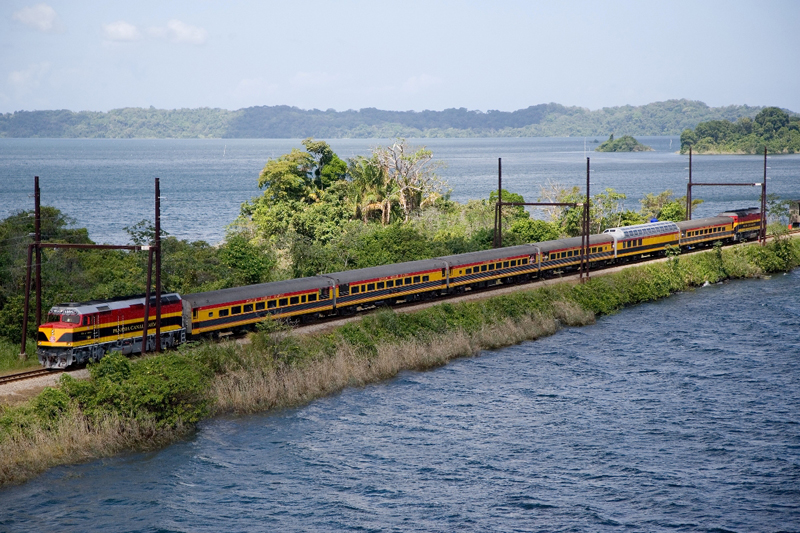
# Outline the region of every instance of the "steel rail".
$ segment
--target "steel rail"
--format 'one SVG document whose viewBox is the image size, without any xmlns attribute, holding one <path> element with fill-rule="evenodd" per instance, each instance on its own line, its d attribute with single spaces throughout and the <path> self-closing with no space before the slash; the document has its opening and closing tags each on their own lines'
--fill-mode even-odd
<svg viewBox="0 0 800 533">
<path fill-rule="evenodd" d="M 38 369 L 34 370 L 1 376 L 0 377 L 0 385 L 8 383 L 30 379 L 47 375 L 52 375 L 62 373 L 63 370 Z"/>
</svg>

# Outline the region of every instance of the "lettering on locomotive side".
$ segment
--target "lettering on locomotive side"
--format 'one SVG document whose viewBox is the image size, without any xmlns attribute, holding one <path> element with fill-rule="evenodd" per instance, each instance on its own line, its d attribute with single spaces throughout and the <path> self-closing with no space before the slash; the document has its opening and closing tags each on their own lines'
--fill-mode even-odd
<svg viewBox="0 0 800 533">
<path fill-rule="evenodd" d="M 143 323 L 134 323 L 136 324 L 131 324 L 119 326 L 114 326 L 111 331 L 112 334 L 122 334 L 137 331 L 143 331 Z M 152 320 L 148 322 L 148 329 L 154 330 L 156 326 L 156 320 Z M 164 325 L 163 320 L 162 321 L 162 325 Z"/>
</svg>

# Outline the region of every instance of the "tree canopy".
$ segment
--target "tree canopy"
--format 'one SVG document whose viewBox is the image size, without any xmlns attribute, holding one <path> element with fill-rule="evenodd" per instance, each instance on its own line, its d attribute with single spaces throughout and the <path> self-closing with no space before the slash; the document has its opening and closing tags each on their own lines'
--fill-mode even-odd
<svg viewBox="0 0 800 533">
<path fill-rule="evenodd" d="M 753 119 L 744 116 L 733 122 L 726 120 L 713 120 L 699 123 L 694 129 L 685 129 L 681 134 L 681 153 L 688 153 L 690 146 L 695 153 L 759 154 L 766 148 L 768 152 L 774 154 L 800 152 L 800 117 L 789 114 L 777 107 L 769 107 L 762 109 Z"/>
<path fill-rule="evenodd" d="M 598 152 L 631 152 L 652 151 L 652 148 L 639 142 L 633 136 L 627 135 L 614 140 L 613 132 L 607 141 L 599 145 L 595 150 Z"/>
</svg>

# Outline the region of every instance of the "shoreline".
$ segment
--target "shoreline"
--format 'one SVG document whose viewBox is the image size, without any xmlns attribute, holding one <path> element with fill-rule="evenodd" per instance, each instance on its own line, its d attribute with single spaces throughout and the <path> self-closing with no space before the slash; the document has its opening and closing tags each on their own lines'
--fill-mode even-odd
<svg viewBox="0 0 800 533">
<path fill-rule="evenodd" d="M 91 460 L 127 451 L 159 448 L 190 434 L 199 418 L 260 412 L 301 405 L 353 386 L 361 386 L 391 378 L 404 370 L 424 370 L 447 364 L 450 360 L 554 334 L 563 327 L 593 324 L 596 317 L 622 309 L 706 284 L 727 280 L 758 277 L 781 269 L 763 267 L 775 259 L 777 246 L 760 247 L 741 245 L 719 250 L 711 250 L 598 272 L 587 284 L 577 284 L 575 279 L 559 278 L 536 284 L 510 287 L 507 294 L 475 294 L 469 302 L 426 302 L 418 308 L 400 311 L 384 310 L 341 325 L 320 325 L 323 329 L 298 335 L 275 328 L 252 335 L 250 343 L 203 344 L 170 355 L 128 363 L 131 368 L 182 360 L 211 368 L 202 397 L 194 396 L 178 413 L 198 413 L 198 419 L 171 418 L 165 423 L 160 412 L 137 412 L 133 418 L 111 410 L 94 413 L 63 392 L 65 380 L 60 389 L 49 389 L 52 403 L 42 402 L 43 393 L 21 407 L 3 407 L 0 416 L 6 430 L 0 434 L 0 486 L 23 482 L 54 466 Z M 794 234 L 788 242 L 793 258 L 782 265 L 788 270 L 800 263 L 800 242 Z M 49 418 L 42 420 L 41 409 L 55 405 L 60 409 L 46 411 Z"/>
</svg>

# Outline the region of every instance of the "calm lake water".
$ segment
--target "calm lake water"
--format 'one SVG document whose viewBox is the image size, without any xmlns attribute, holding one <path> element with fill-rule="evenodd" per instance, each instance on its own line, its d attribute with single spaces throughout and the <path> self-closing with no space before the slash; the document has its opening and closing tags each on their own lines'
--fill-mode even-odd
<svg viewBox="0 0 800 533">
<path fill-rule="evenodd" d="M 299 140 L 0 139 L 0 218 L 21 210 L 33 210 L 33 176 L 39 175 L 43 204 L 56 206 L 75 219 L 78 227 L 87 227 L 93 240 L 100 243 L 125 244 L 129 241 L 124 227 L 153 216 L 154 177 L 161 179 L 163 228 L 179 238 L 217 243 L 224 238 L 226 226 L 236 218 L 242 203 L 259 194 L 257 178 L 266 161 L 301 146 Z M 593 153 L 594 138 L 580 138 L 418 139 L 409 141 L 414 145 L 426 145 L 445 166 L 440 172 L 452 188 L 452 198 L 458 201 L 485 198 L 497 187 L 497 160 L 502 157 L 504 189 L 520 193 L 529 201 L 536 201 L 541 187 L 551 181 L 567 186 L 585 186 L 586 156 L 591 158 L 593 192 L 612 187 L 628 196 L 626 207 L 636 210 L 643 195 L 670 189 L 679 197 L 685 194 L 688 172 L 688 157 L 674 153 L 679 147 L 678 137 L 641 137 L 656 151 L 639 153 Z M 763 156 L 697 156 L 693 162 L 693 181 L 716 182 L 761 182 L 763 175 Z M 693 196 L 707 201 L 696 210 L 698 216 L 714 215 L 726 209 L 759 205 L 760 187 L 696 188 Z M 770 157 L 768 191 L 786 198 L 800 198 L 800 154 Z M 391 144 L 389 139 L 333 139 L 329 144 L 343 158 L 369 154 L 374 146 Z"/>
<path fill-rule="evenodd" d="M 590 327 L 566 329 L 551 337 L 457 361 L 429 372 L 404 372 L 391 381 L 345 391 L 300 408 L 269 414 L 206 421 L 193 438 L 153 453 L 129 455 L 81 465 L 56 468 L 25 485 L 0 490 L 0 531 L 202 532 L 235 531 L 611 531 L 644 532 L 672 531 L 755 532 L 800 530 L 800 270 L 766 280 L 741 281 L 707 287 L 605 317 Z"/>
</svg>

